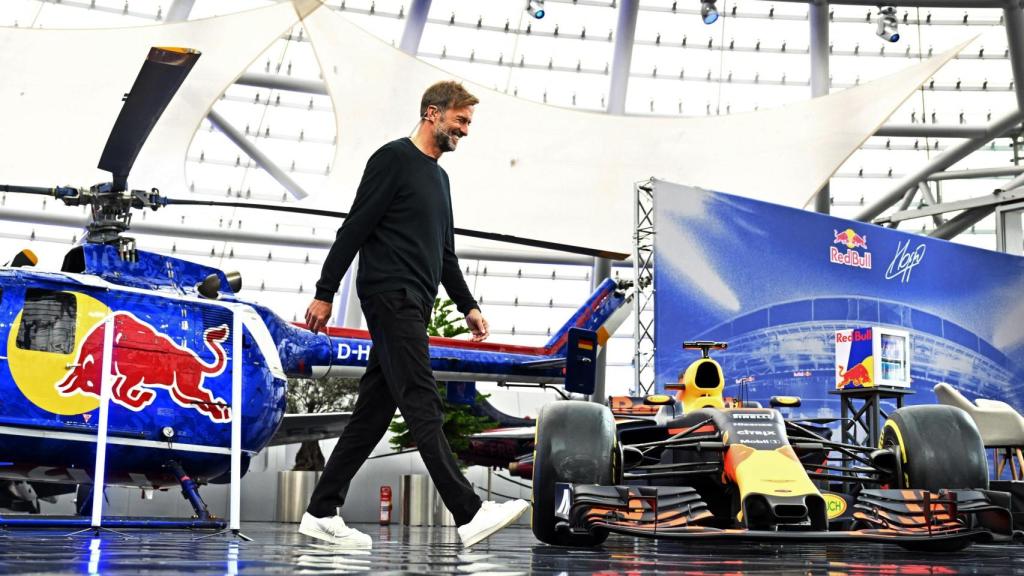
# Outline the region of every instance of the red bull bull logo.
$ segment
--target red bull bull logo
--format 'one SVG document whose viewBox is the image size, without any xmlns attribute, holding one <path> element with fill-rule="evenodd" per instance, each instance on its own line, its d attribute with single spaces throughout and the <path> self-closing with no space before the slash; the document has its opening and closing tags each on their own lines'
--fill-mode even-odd
<svg viewBox="0 0 1024 576">
<path fill-rule="evenodd" d="M 207 363 L 189 349 L 178 344 L 149 324 L 126 312 L 121 311 L 113 314 L 113 334 L 111 399 L 114 403 L 134 411 L 140 411 L 154 402 L 156 395 L 155 389 L 165 389 L 177 405 L 200 412 L 215 422 L 230 422 L 230 408 L 223 399 L 215 397 L 204 385 L 205 378 L 218 376 L 224 372 L 227 362 L 223 344 L 229 336 L 229 326 L 223 325 L 205 330 L 203 337 L 205 345 L 214 355 L 213 362 Z M 81 395 L 99 398 L 102 378 L 103 344 L 107 322 L 99 322 L 84 336 L 69 370 L 55 386 L 60 397 Z"/>
<path fill-rule="evenodd" d="M 871 384 L 872 379 L 867 367 L 863 364 L 859 364 L 846 371 L 841 372 L 840 377 L 840 382 L 836 388 L 861 387 Z"/>
<path fill-rule="evenodd" d="M 833 229 L 834 239 L 829 251 L 830 262 L 858 268 L 872 269 L 872 255 L 867 250 L 867 240 L 866 235 L 860 235 L 849 228 L 841 232 Z M 848 249 L 843 253 L 835 244 L 844 246 Z M 859 253 L 854 249 L 864 249 L 864 254 Z"/>
<path fill-rule="evenodd" d="M 853 230 L 849 228 L 841 232 L 834 230 L 834 244 L 840 244 L 845 245 L 848 249 L 859 248 L 867 248 L 867 243 L 866 235 L 862 236 L 858 234 Z"/>
</svg>

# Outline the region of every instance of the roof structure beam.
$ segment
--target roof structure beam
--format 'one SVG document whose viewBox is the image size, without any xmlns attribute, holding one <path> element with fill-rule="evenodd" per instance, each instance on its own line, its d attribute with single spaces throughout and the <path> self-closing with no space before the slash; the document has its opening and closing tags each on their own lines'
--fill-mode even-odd
<svg viewBox="0 0 1024 576">
<path fill-rule="evenodd" d="M 1014 190 L 1024 185 L 1024 167 L 1022 167 L 1017 171 L 1017 176 L 996 190 L 997 192 Z"/>
<path fill-rule="evenodd" d="M 972 210 L 978 208 L 989 208 L 989 213 L 999 205 L 1024 199 L 1024 190 L 1019 189 L 1014 191 L 998 192 L 990 195 L 963 200 L 926 206 L 911 210 L 903 210 L 874 221 L 877 224 L 896 222 L 962 210 Z"/>
<path fill-rule="evenodd" d="M 987 126 L 967 125 L 892 124 L 891 124 L 881 126 L 874 136 L 880 137 L 920 137 L 943 138 L 973 138 L 985 135 L 989 130 Z M 244 73 L 234 83 L 241 85 L 319 95 L 328 95 L 326 84 L 320 80 L 300 79 L 272 74 L 250 73 Z M 816 95 L 812 86 L 812 96 Z"/>
<path fill-rule="evenodd" d="M 326 84 L 320 80 L 299 79 L 272 74 L 244 73 L 236 80 L 235 84 L 264 88 L 281 90 L 320 95 L 328 95 Z"/>
<path fill-rule="evenodd" d="M 915 187 L 908 189 L 899 206 L 898 211 L 904 211 L 908 209 L 919 190 L 919 187 Z M 898 228 L 900 222 L 899 220 L 889 221 L 889 227 L 894 228 Z"/>
<path fill-rule="evenodd" d="M 278 182 L 297 199 L 307 198 L 308 193 L 245 137 L 238 129 L 233 126 L 216 111 L 211 109 L 207 117 L 212 124 Z"/>
<path fill-rule="evenodd" d="M 879 137 L 910 137 L 943 138 L 974 138 L 981 137 L 987 134 L 989 129 L 987 126 L 910 124 L 888 124 L 879 128 L 875 135 Z"/>
<path fill-rule="evenodd" d="M 931 206 L 937 204 L 935 198 L 926 182 L 920 182 L 917 187 L 909 190 L 900 205 L 897 212 L 903 212 L 907 210 L 918 192 L 922 195 L 923 202 L 921 206 Z M 932 218 L 936 227 L 942 226 L 945 221 L 941 214 L 933 214 Z M 891 220 L 888 225 L 892 228 L 898 228 L 901 220 Z"/>
<path fill-rule="evenodd" d="M 971 169 L 939 172 L 931 175 L 926 178 L 927 181 L 937 181 L 967 179 L 990 178 L 994 178 L 1006 176 L 1015 176 L 1024 172 L 1024 166 L 1009 166 L 1000 168 L 987 168 Z"/>
<path fill-rule="evenodd" d="M 618 4 L 618 15 L 616 33 L 614 40 L 613 57 L 609 87 L 609 95 L 607 103 L 607 112 L 611 114 L 624 114 L 632 57 L 639 7 L 639 0 L 620 0 Z"/>
<path fill-rule="evenodd" d="M 927 180 L 929 176 L 946 169 L 969 155 L 990 141 L 1017 126 L 1022 116 L 1020 110 L 1015 110 L 1000 118 L 989 126 L 986 133 L 978 137 L 969 139 L 950 148 L 902 180 L 873 204 L 860 213 L 856 218 L 862 221 L 869 221 L 873 220 L 886 210 L 902 199 L 908 188 L 917 186 L 919 182 Z"/>
<path fill-rule="evenodd" d="M 899 7 L 924 7 L 947 8 L 1004 8 L 1007 0 L 886 0 L 881 4 Z M 877 7 L 880 0 L 830 0 L 831 4 L 847 5 L 870 6 Z M 772 0 L 776 1 L 800 3 L 808 3 L 813 0 Z"/>
<path fill-rule="evenodd" d="M 967 210 L 932 231 L 929 236 L 941 239 L 949 240 L 970 228 L 990 214 L 995 210 L 995 206 L 986 206 Z"/>
</svg>

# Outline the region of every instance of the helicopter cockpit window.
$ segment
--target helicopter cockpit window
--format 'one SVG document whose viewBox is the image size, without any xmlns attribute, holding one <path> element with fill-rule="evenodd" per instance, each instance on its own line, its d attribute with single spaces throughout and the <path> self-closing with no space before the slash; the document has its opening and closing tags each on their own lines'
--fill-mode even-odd
<svg viewBox="0 0 1024 576">
<path fill-rule="evenodd" d="M 69 354 L 74 350 L 76 318 L 76 301 L 73 294 L 35 289 L 28 289 L 26 293 L 25 302 L 21 323 L 16 342 L 17 347 L 21 349 L 65 354 Z"/>
</svg>

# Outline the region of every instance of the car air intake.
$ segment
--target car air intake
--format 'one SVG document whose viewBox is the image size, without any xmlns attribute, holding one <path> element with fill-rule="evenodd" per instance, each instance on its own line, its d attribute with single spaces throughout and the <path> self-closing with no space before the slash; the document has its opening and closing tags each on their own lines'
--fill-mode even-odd
<svg viewBox="0 0 1024 576">
<path fill-rule="evenodd" d="M 793 496 L 779 496 L 760 494 L 749 494 L 743 499 L 744 518 L 748 528 L 758 530 L 773 529 L 779 526 L 802 524 L 810 520 L 810 528 L 820 530 L 825 528 L 826 522 L 824 500 L 816 494 Z"/>
<path fill-rule="evenodd" d="M 720 385 L 719 374 L 716 366 L 712 362 L 708 361 L 698 366 L 694 381 L 698 388 L 707 389 L 715 389 Z"/>
</svg>

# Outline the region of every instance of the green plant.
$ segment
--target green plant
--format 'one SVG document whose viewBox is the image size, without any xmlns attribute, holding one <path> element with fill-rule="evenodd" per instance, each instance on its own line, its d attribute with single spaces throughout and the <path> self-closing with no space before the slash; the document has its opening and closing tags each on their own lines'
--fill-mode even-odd
<svg viewBox="0 0 1024 576">
<path fill-rule="evenodd" d="M 293 379 L 288 382 L 286 412 L 290 414 L 309 414 L 348 411 L 354 406 L 360 380 L 351 378 L 328 378 L 318 380 L 310 379 Z M 302 443 L 296 457 L 293 471 L 323 471 L 325 460 L 317 441 L 308 441 Z"/>
<path fill-rule="evenodd" d="M 437 336 L 450 338 L 471 332 L 456 310 L 451 309 L 455 306 L 454 301 L 447 299 L 435 298 L 432 311 L 431 317 L 427 327 L 428 336 Z"/>
<path fill-rule="evenodd" d="M 455 404 L 447 402 L 447 382 L 438 382 L 438 392 L 441 399 L 444 418 L 443 431 L 455 456 L 469 447 L 469 436 L 496 426 L 496 422 L 488 418 L 474 415 L 469 406 L 462 404 Z M 453 337 L 470 332 L 468 328 L 455 310 L 453 301 L 449 299 L 442 300 L 438 297 L 434 302 L 431 318 L 427 326 L 428 336 Z M 414 447 L 415 443 L 410 430 L 404 420 L 399 416 L 395 416 L 389 428 L 393 435 L 389 442 L 395 450 Z M 486 399 L 487 395 L 476 393 L 476 403 Z"/>
</svg>

